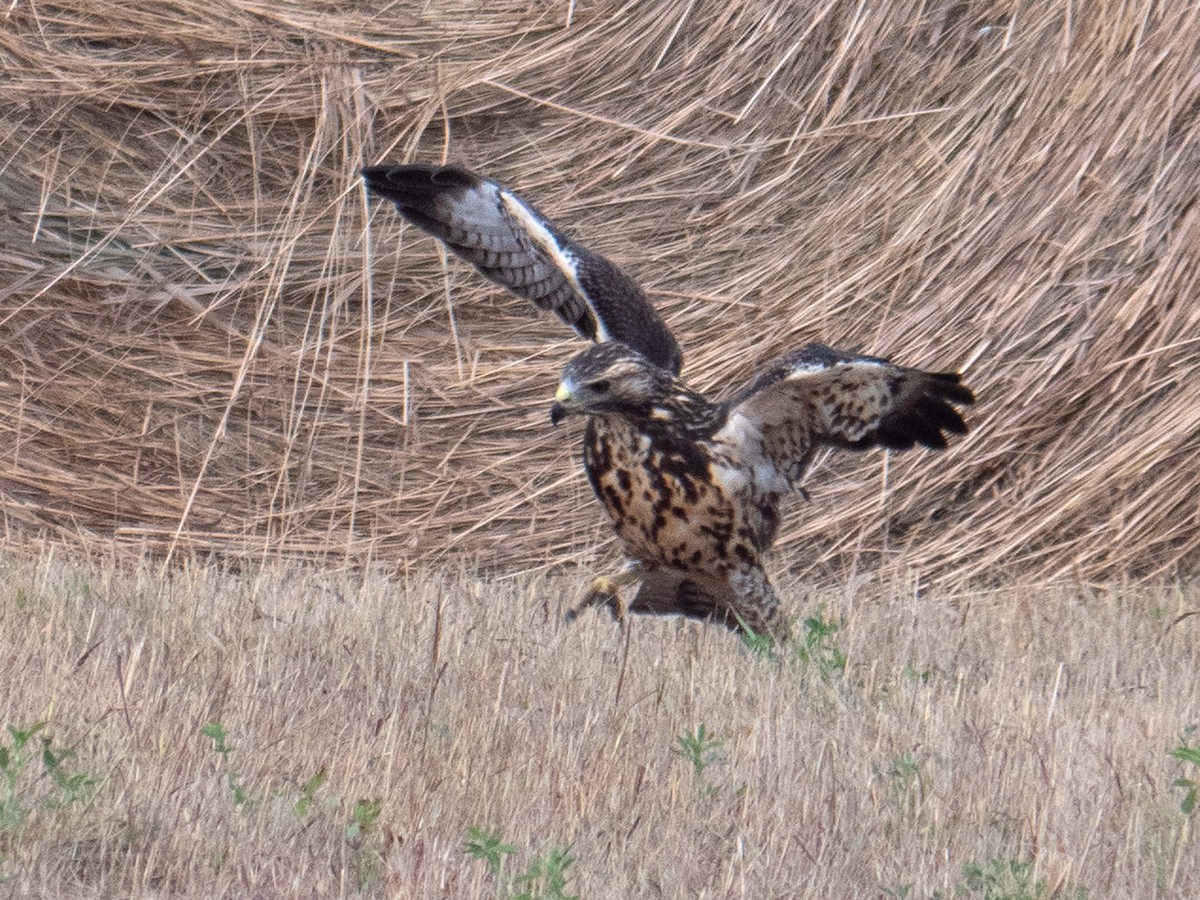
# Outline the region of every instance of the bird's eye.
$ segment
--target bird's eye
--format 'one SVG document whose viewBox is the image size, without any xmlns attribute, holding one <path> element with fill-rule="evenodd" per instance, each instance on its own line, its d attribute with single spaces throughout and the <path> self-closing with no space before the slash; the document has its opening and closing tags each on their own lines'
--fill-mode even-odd
<svg viewBox="0 0 1200 900">
<path fill-rule="evenodd" d="M 610 387 L 610 381 L 606 379 L 601 379 L 591 382 L 589 385 L 590 390 L 598 394 L 603 394 L 608 392 Z"/>
</svg>

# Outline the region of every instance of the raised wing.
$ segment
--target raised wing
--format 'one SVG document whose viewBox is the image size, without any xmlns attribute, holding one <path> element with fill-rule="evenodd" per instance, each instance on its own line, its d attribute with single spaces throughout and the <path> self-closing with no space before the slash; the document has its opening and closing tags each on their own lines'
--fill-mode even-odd
<svg viewBox="0 0 1200 900">
<path fill-rule="evenodd" d="M 682 358 L 677 342 L 636 283 L 611 262 L 566 237 L 537 209 L 506 188 L 457 165 L 443 166 L 421 165 L 382 165 L 363 169 L 362 174 L 370 191 L 393 201 L 402 217 L 443 242 L 450 250 L 476 267 L 485 277 L 558 316 L 582 336 L 595 341 L 618 341 L 635 349 L 656 365 L 678 374 Z"/>
<path fill-rule="evenodd" d="M 975 398 L 956 373 L 934 373 L 898 366 L 884 359 L 841 352 L 820 344 L 812 344 L 778 359 L 726 403 L 727 417 L 716 437 L 731 446 L 740 462 L 752 470 L 759 480 L 785 479 L 790 486 L 799 481 L 816 451 L 824 445 L 859 450 L 877 446 L 903 451 L 919 444 L 934 449 L 946 448 L 946 433 L 965 434 L 968 428 L 955 405 L 971 405 Z"/>
</svg>

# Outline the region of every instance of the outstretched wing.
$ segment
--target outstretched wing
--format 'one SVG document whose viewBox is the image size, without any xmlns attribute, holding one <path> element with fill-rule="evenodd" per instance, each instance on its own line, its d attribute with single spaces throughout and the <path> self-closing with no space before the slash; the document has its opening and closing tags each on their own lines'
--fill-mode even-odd
<svg viewBox="0 0 1200 900">
<path fill-rule="evenodd" d="M 820 344 L 810 344 L 777 360 L 726 403 L 727 419 L 715 438 L 731 445 L 738 460 L 760 480 L 774 481 L 773 488 L 797 484 L 818 448 L 829 446 L 860 450 L 878 446 L 901 451 L 918 444 L 935 449 L 946 448 L 946 433 L 965 434 L 968 429 L 955 405 L 971 405 L 975 398 L 956 373 L 934 373 L 898 366 L 885 359 L 841 352 Z"/>
<path fill-rule="evenodd" d="M 636 283 L 607 259 L 584 248 L 561 233 L 542 213 L 511 191 L 460 166 L 416 165 L 382 165 L 363 169 L 362 174 L 371 192 L 393 201 L 403 218 L 440 240 L 456 254 L 475 266 L 485 277 L 558 316 L 582 336 L 597 341 L 617 341 L 632 347 L 658 366 L 678 374 L 682 358 L 677 342 Z"/>
</svg>

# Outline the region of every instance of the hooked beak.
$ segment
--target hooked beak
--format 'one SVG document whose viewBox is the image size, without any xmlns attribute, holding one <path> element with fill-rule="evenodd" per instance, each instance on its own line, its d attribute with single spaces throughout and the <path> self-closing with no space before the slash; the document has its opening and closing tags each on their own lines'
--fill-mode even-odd
<svg viewBox="0 0 1200 900">
<path fill-rule="evenodd" d="M 571 393 L 564 385 L 560 385 L 555 396 L 555 400 L 552 404 L 550 410 L 550 419 L 552 426 L 556 426 L 570 411 L 568 407 L 573 398 Z"/>
</svg>

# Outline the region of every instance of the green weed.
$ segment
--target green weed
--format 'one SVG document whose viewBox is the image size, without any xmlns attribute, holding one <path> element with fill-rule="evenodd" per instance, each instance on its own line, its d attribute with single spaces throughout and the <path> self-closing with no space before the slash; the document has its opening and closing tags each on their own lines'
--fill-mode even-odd
<svg viewBox="0 0 1200 900">
<path fill-rule="evenodd" d="M 702 782 L 707 768 L 713 765 L 721 764 L 725 761 L 718 751 L 724 743 L 708 731 L 705 724 L 701 723 L 694 732 L 682 734 L 676 738 L 676 745 L 673 752 L 687 760 L 692 766 L 695 777 L 698 783 Z"/>
<path fill-rule="evenodd" d="M 359 890 L 367 890 L 379 882 L 383 871 L 384 859 L 376 824 L 382 810 L 382 801 L 360 799 L 355 802 L 351 812 L 351 821 L 346 825 L 345 836 L 352 849 L 351 863 L 354 880 Z"/>
<path fill-rule="evenodd" d="M 215 751 L 221 755 L 225 770 L 226 780 L 231 793 L 235 807 L 240 807 L 246 804 L 248 800 L 248 794 L 231 765 L 229 757 L 233 749 L 227 742 L 228 733 L 222 724 L 218 722 L 211 722 L 201 728 L 201 734 L 213 740 Z"/>
<path fill-rule="evenodd" d="M 502 880 L 505 858 L 516 853 L 516 848 L 502 841 L 498 833 L 472 827 L 468 829 L 467 837 L 464 843 L 464 848 L 467 854 L 486 863 L 490 872 L 498 881 Z"/>
<path fill-rule="evenodd" d="M 350 841 L 358 840 L 372 829 L 381 812 L 382 806 L 381 802 L 376 800 L 357 800 L 353 807 L 351 821 L 346 827 L 346 838 Z"/>
<path fill-rule="evenodd" d="M 1188 763 L 1195 767 L 1192 777 L 1184 776 L 1178 778 L 1173 782 L 1173 786 L 1182 789 L 1185 793 L 1180 805 L 1181 811 L 1190 816 L 1195 812 L 1200 794 L 1200 746 L 1190 744 L 1197 731 L 1197 726 L 1188 726 L 1184 731 L 1181 744 L 1171 751 L 1171 756 L 1183 762 Z"/>
<path fill-rule="evenodd" d="M 684 734 L 677 737 L 673 752 L 688 761 L 692 766 L 698 792 L 703 797 L 713 797 L 720 791 L 716 785 L 704 783 L 705 772 L 710 766 L 722 764 L 726 761 L 719 752 L 724 742 L 716 738 L 702 722 L 694 732 Z"/>
<path fill-rule="evenodd" d="M 803 620 L 803 634 L 793 647 L 793 657 L 808 671 L 815 670 L 822 680 L 828 681 L 844 672 L 847 662 L 846 656 L 837 646 L 834 639 L 840 628 L 839 624 L 824 619 L 822 609 L 817 614 Z"/>
<path fill-rule="evenodd" d="M 49 775 L 58 789 L 58 793 L 48 798 L 46 802 L 47 808 L 56 809 L 89 799 L 100 779 L 84 773 L 69 773 L 63 763 L 76 757 L 75 751 L 70 749 L 54 750 L 49 738 L 43 738 L 41 757 L 44 771 Z"/>
<path fill-rule="evenodd" d="M 955 891 L 956 896 L 978 897 L 982 900 L 1050 900 L 1051 897 L 1076 900 L 1086 900 L 1087 892 L 1083 888 L 1063 889 L 1052 892 L 1044 879 L 1034 877 L 1034 864 L 1030 861 L 1023 862 L 1012 858 L 992 858 L 983 863 L 968 863 L 963 866 L 962 878 Z"/>
<path fill-rule="evenodd" d="M 324 785 L 327 780 L 327 773 L 322 769 L 302 785 L 299 790 L 300 795 L 293 805 L 293 810 L 300 819 L 306 818 L 315 800 L 315 796 L 320 787 Z"/>
<path fill-rule="evenodd" d="M 760 634 L 746 628 L 739 634 L 743 644 L 756 656 L 777 663 L 790 661 L 798 667 L 804 675 L 814 673 L 824 681 L 828 682 L 843 672 L 847 663 L 846 655 L 836 646 L 835 637 L 841 626 L 825 619 L 823 609 L 818 609 L 816 614 L 802 620 L 800 633 L 796 634 L 795 629 L 789 628 L 790 637 L 781 642 L 766 634 Z"/>
<path fill-rule="evenodd" d="M 964 865 L 962 879 L 956 893 L 963 895 L 977 895 L 985 900 L 1040 900 L 1048 895 L 1045 879 L 1034 879 L 1033 862 L 1023 862 L 1013 859 L 992 858 L 984 863 L 968 863 Z"/>
<path fill-rule="evenodd" d="M 939 890 L 928 895 L 929 900 L 948 900 L 952 898 L 975 898 L 982 900 L 1084 900 L 1088 897 L 1084 888 L 1060 888 L 1052 890 L 1044 879 L 1034 878 L 1033 863 L 1009 858 L 993 858 L 981 863 L 971 862 L 964 865 L 961 876 L 949 895 Z M 897 900 L 915 900 L 912 884 L 904 884 L 893 888 L 879 887 L 883 896 Z"/>
<path fill-rule="evenodd" d="M 574 862 L 567 849 L 562 847 L 553 847 L 543 857 L 536 857 L 530 863 L 525 873 L 514 878 L 514 886 L 522 888 L 519 892 L 512 895 L 511 900 L 579 900 L 579 896 L 566 894 L 566 871 Z"/>
<path fill-rule="evenodd" d="M 30 738 L 46 726 L 44 721 L 24 730 L 8 725 L 8 730 L 12 740 L 12 745 L 0 744 L 0 771 L 4 775 L 5 794 L 0 800 L 0 828 L 5 830 L 20 826 L 25 820 L 26 810 L 18 795 L 18 782 L 27 762 L 25 747 Z"/>
<path fill-rule="evenodd" d="M 926 669 L 919 671 L 909 665 L 905 665 L 901 671 L 901 676 L 923 684 L 927 684 L 933 675 L 932 669 Z"/>
<path fill-rule="evenodd" d="M 469 828 L 464 843 L 464 851 L 475 859 L 485 862 L 494 880 L 497 900 L 579 900 L 578 896 L 566 893 L 567 870 L 574 862 L 567 847 L 553 847 L 541 856 L 535 856 L 522 874 L 516 876 L 509 882 L 504 873 L 506 859 L 516 853 L 516 847 L 503 841 L 498 832 L 477 828 Z"/>
<path fill-rule="evenodd" d="M 30 741 L 45 728 L 47 723 L 42 722 L 23 729 L 11 725 L 7 726 L 10 741 L 0 742 L 0 775 L 3 779 L 3 789 L 0 795 L 0 831 L 18 828 L 23 825 L 32 808 L 40 807 L 49 810 L 56 810 L 89 800 L 101 779 L 84 773 L 68 771 L 66 763 L 75 758 L 75 751 L 65 748 L 56 750 L 50 737 L 41 736 L 40 752 L 31 752 Z M 55 789 L 50 794 L 39 798 L 30 797 L 25 783 L 36 761 L 40 761 L 42 774 L 48 776 Z"/>
<path fill-rule="evenodd" d="M 922 777 L 923 762 L 911 753 L 906 753 L 894 758 L 887 769 L 883 771 L 875 770 L 888 782 L 892 802 L 898 811 L 908 818 L 915 818 L 919 812 L 924 796 L 924 783 Z"/>
<path fill-rule="evenodd" d="M 317 801 L 317 794 L 329 779 L 323 768 L 298 787 L 286 787 L 259 793 L 260 800 L 255 801 L 233 767 L 231 757 L 235 749 L 230 743 L 228 730 L 219 722 L 210 722 L 200 729 L 202 735 L 212 740 L 214 751 L 220 755 L 226 781 L 235 807 L 248 810 L 264 802 L 276 801 L 291 805 L 292 812 L 301 820 L 307 820 Z M 376 824 L 382 810 L 381 801 L 360 799 L 351 806 L 349 821 L 344 825 L 344 837 L 351 849 L 350 862 L 353 879 L 360 890 L 368 889 L 379 881 L 383 868 L 382 838 L 377 834 Z M 213 855 L 212 865 L 218 872 L 224 864 L 228 854 L 226 850 L 219 850 Z M 341 804 L 337 797 L 325 800 L 324 807 L 335 808 Z"/>
<path fill-rule="evenodd" d="M 777 639 L 767 632 L 755 632 L 739 615 L 738 620 L 742 630 L 738 632 L 739 640 L 756 656 L 773 662 L 778 660 Z"/>
</svg>

